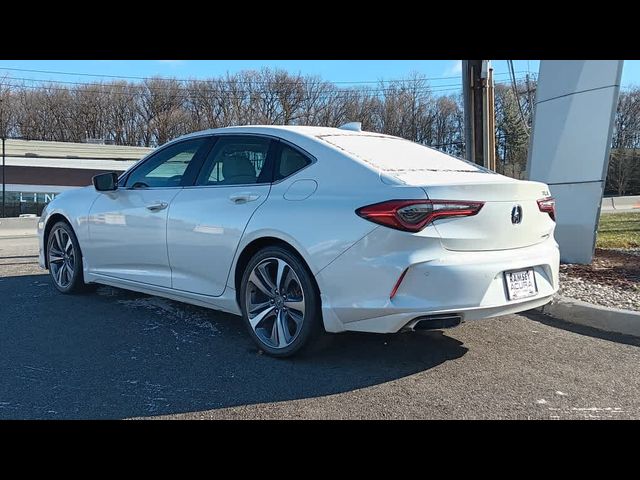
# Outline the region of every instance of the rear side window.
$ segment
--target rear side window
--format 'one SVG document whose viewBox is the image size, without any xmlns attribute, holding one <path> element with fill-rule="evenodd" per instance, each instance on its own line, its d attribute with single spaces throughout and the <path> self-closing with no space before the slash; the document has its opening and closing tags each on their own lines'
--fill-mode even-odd
<svg viewBox="0 0 640 480">
<path fill-rule="evenodd" d="M 220 137 L 207 158 L 197 180 L 196 184 L 201 186 L 212 185 L 240 185 L 262 183 L 266 183 L 270 181 L 268 168 L 266 168 L 267 158 L 271 140 L 259 137 L 241 136 L 235 137 Z"/>
<path fill-rule="evenodd" d="M 311 163 L 310 159 L 300 152 L 286 145 L 282 145 L 279 156 L 274 180 L 276 181 L 287 177 L 297 172 Z"/>
</svg>

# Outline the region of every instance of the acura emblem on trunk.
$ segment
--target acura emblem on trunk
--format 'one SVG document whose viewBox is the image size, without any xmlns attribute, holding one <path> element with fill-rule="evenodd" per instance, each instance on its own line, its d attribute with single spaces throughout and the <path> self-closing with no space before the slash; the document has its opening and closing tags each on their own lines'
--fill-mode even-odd
<svg viewBox="0 0 640 480">
<path fill-rule="evenodd" d="M 511 218 L 512 224 L 520 224 L 522 220 L 522 207 L 519 205 L 515 205 L 512 209 L 511 214 Z"/>
</svg>

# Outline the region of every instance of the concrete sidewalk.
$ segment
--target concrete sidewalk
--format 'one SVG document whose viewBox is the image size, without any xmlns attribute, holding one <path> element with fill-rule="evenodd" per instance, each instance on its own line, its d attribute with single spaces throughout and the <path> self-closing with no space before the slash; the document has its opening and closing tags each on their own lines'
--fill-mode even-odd
<svg viewBox="0 0 640 480">
<path fill-rule="evenodd" d="M 601 210 L 603 212 L 609 213 L 631 211 L 640 211 L 640 196 L 625 196 L 623 197 L 606 197 L 602 199 Z"/>
<path fill-rule="evenodd" d="M 13 237 L 22 237 L 35 236 L 37 233 L 37 223 L 39 219 L 38 217 L 28 217 L 26 218 L 8 218 L 0 219 L 0 238 Z"/>
</svg>

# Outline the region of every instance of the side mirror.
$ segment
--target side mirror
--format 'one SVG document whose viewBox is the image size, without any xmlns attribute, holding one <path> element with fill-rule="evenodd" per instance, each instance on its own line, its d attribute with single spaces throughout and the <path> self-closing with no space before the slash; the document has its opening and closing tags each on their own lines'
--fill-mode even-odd
<svg viewBox="0 0 640 480">
<path fill-rule="evenodd" d="M 110 172 L 97 175 L 92 177 L 93 184 L 96 190 L 101 192 L 106 191 L 113 191 L 117 190 L 118 186 L 118 174 L 114 172 Z"/>
</svg>

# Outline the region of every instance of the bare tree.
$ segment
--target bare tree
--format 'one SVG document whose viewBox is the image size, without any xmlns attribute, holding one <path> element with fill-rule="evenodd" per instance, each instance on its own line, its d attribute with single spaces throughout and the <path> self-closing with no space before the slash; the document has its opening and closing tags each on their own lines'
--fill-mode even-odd
<svg viewBox="0 0 640 480">
<path fill-rule="evenodd" d="M 16 102 L 15 97 L 10 88 L 7 77 L 0 77 L 0 138 L 9 138 L 15 129 L 16 107 Z"/>
<path fill-rule="evenodd" d="M 437 99 L 433 115 L 431 145 L 448 153 L 456 155 L 461 155 L 463 151 L 463 113 L 460 99 L 453 96 L 443 96 Z"/>
<path fill-rule="evenodd" d="M 180 82 L 174 79 L 167 79 L 154 78 L 143 81 L 143 88 L 139 100 L 139 111 L 145 127 L 143 134 L 143 141 L 145 146 L 164 144 L 173 137 L 186 133 L 184 117 L 181 111 L 185 96 L 185 92 Z"/>
<path fill-rule="evenodd" d="M 622 196 L 626 195 L 637 183 L 640 172 L 640 151 L 633 149 L 626 150 L 612 150 L 611 152 L 607 177 L 607 188 L 616 191 L 617 195 Z"/>
<path fill-rule="evenodd" d="M 317 76 L 309 76 L 304 78 L 302 86 L 303 90 L 303 94 L 299 108 L 298 123 L 304 125 L 327 125 L 332 124 L 332 111 L 335 105 L 336 99 L 332 92 L 332 86 L 330 83 L 323 81 Z"/>
<path fill-rule="evenodd" d="M 71 101 L 67 108 L 67 114 L 73 122 L 69 125 L 74 141 L 84 141 L 88 138 L 97 139 L 105 139 L 110 136 L 109 119 L 109 86 L 101 83 L 78 86 L 70 91 Z"/>
<path fill-rule="evenodd" d="M 108 125 L 106 138 L 112 139 L 116 145 L 141 145 L 143 142 L 143 132 L 142 119 L 139 112 L 138 99 L 142 94 L 142 85 L 136 85 L 121 81 L 109 83 L 105 92 L 106 100 L 106 121 Z"/>
<path fill-rule="evenodd" d="M 516 97 L 512 88 L 506 85 L 496 85 L 495 89 L 496 133 L 496 154 L 497 172 L 516 178 L 523 178 L 526 166 L 529 137 L 527 131 L 527 127 L 523 122 L 520 108 L 517 102 L 521 100 Z"/>
<path fill-rule="evenodd" d="M 640 173 L 640 157 L 636 149 L 640 148 L 640 88 L 635 88 L 629 91 L 620 93 L 614 124 L 612 147 L 607 175 L 607 188 L 616 191 L 618 195 L 625 195 L 632 189 L 634 185 L 638 185 Z"/>
<path fill-rule="evenodd" d="M 365 130 L 400 136 L 459 156 L 464 151 L 463 110 L 460 95 L 434 96 L 426 78 L 415 72 L 403 81 L 381 82 L 374 86 L 340 87 L 317 76 L 291 74 L 281 70 L 264 69 L 259 71 L 245 71 L 210 79 L 185 82 L 172 79 L 153 78 L 142 82 L 111 81 L 77 85 L 56 83 L 33 85 L 20 84 L 8 77 L 0 78 L 0 134 L 34 139 L 83 142 L 88 138 L 108 139 L 119 145 L 158 145 L 184 133 L 210 128 L 249 124 L 281 124 L 337 126 L 348 121 L 361 121 Z M 515 89 L 510 85 L 496 85 L 496 150 L 499 172 L 517 178 L 523 178 L 529 138 L 522 116 L 530 123 L 536 84 L 520 82 Z M 636 152 L 640 147 L 640 87 L 621 93 L 615 121 L 611 156 L 606 187 L 622 195 L 640 191 L 640 161 Z"/>
</svg>

